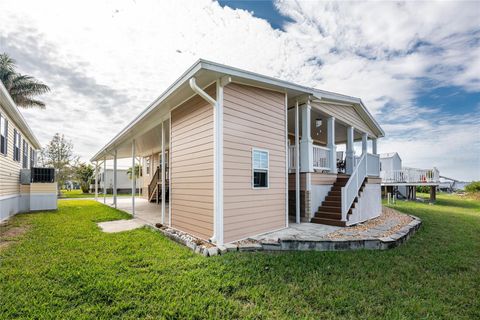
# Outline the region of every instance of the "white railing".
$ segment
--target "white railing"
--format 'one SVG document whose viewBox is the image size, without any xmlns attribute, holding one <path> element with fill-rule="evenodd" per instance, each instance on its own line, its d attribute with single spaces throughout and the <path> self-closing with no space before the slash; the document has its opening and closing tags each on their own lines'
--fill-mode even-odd
<svg viewBox="0 0 480 320">
<path fill-rule="evenodd" d="M 434 183 L 439 182 L 439 172 L 437 168 L 430 169 L 426 169 L 410 168 L 406 167 L 399 170 L 381 171 L 380 174 L 383 183 Z"/>
<path fill-rule="evenodd" d="M 322 170 L 326 170 L 330 169 L 329 161 L 330 157 L 330 150 L 329 148 L 313 145 L 313 168 L 315 169 Z"/>
<path fill-rule="evenodd" d="M 329 165 L 329 161 L 330 149 L 326 147 L 319 146 L 313 145 L 312 150 L 313 168 L 317 170 L 328 170 L 330 169 Z M 288 166 L 289 170 L 295 170 L 295 145 L 289 145 L 288 152 L 289 152 L 288 157 Z"/>
<path fill-rule="evenodd" d="M 368 165 L 367 160 L 368 159 L 367 154 L 363 154 L 359 159 L 346 185 L 341 188 L 342 212 L 342 221 L 347 221 L 347 214 L 355 199 L 358 195 L 358 192 L 364 181 L 367 176 Z"/>
</svg>

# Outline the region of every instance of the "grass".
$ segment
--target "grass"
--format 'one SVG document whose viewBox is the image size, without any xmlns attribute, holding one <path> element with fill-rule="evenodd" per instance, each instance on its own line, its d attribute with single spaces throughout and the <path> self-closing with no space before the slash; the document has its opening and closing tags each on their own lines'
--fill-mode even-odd
<svg viewBox="0 0 480 320">
<path fill-rule="evenodd" d="M 96 194 L 92 193 L 83 193 L 82 190 L 61 190 L 61 197 L 64 198 L 74 199 L 81 198 L 94 198 Z M 118 197 L 130 197 L 131 193 L 129 194 L 118 194 Z M 106 197 L 113 197 L 113 195 L 111 194 L 107 194 Z M 99 193 L 99 198 L 100 198 L 104 197 L 102 196 L 104 195 Z"/>
<path fill-rule="evenodd" d="M 424 223 L 419 232 L 404 245 L 389 251 L 258 253 L 235 253 L 209 258 L 196 255 L 187 249 L 146 228 L 115 234 L 103 234 L 94 223 L 101 221 L 128 218 L 127 214 L 91 201 L 61 201 L 58 212 L 51 212 L 17 215 L 6 228 L 25 226 L 26 232 L 10 239 L 16 241 L 0 251 L 0 319 L 29 318 L 101 319 L 122 318 L 178 318 L 195 319 L 214 318 L 235 319 L 239 318 L 272 319 L 480 319 L 480 202 L 440 194 L 437 204 L 398 202 L 394 208 L 421 217 Z"/>
</svg>

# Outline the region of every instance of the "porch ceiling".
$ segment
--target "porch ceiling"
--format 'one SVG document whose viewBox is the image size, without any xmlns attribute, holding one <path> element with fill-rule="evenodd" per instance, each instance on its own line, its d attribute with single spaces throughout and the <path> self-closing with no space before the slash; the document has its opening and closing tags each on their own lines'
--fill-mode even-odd
<svg viewBox="0 0 480 320">
<path fill-rule="evenodd" d="M 312 108 L 311 113 L 311 136 L 314 141 L 327 145 L 327 119 L 328 115 Z M 335 144 L 345 144 L 347 139 L 347 129 L 348 125 L 340 121 L 336 120 L 335 123 Z M 295 109 L 291 108 L 288 112 L 288 131 L 290 135 L 294 134 L 295 130 Z M 354 141 L 361 141 L 362 137 L 362 132 L 354 129 Z M 299 130 L 301 136 L 302 134 L 302 130 L 301 126 L 302 120 L 301 112 L 299 112 Z M 316 128 L 316 119 L 322 119 L 322 125 L 318 128 Z"/>
</svg>

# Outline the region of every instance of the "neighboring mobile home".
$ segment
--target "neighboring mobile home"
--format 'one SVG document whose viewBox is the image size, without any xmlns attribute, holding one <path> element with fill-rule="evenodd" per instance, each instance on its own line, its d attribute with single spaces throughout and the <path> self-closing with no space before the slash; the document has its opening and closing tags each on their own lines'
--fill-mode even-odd
<svg viewBox="0 0 480 320">
<path fill-rule="evenodd" d="M 388 153 L 380 154 L 380 176 L 382 180 L 382 191 L 385 198 L 389 192 L 393 196 L 408 199 L 416 199 L 416 186 L 423 186 L 430 188 L 430 201 L 436 201 L 436 190 L 439 186 L 440 182 L 440 177 L 439 170 L 434 167 L 431 169 L 422 169 L 402 166 L 402 160 L 396 151 L 392 153 Z"/>
<path fill-rule="evenodd" d="M 134 166 L 139 156 L 143 172 L 142 194 L 150 201 L 158 192 L 160 200 L 159 222 L 201 238 L 221 244 L 284 228 L 292 221 L 320 223 L 344 226 L 354 224 L 378 216 L 381 212 L 381 195 L 379 173 L 379 157 L 376 153 L 378 139 L 385 134 L 360 99 L 307 87 L 200 59 L 160 96 L 93 157 L 97 169 L 108 160 L 113 160 L 115 170 L 118 158 L 130 158 Z M 355 156 L 354 141 L 362 141 L 362 154 Z M 346 156 L 336 150 L 339 144 L 346 144 Z M 368 141 L 371 141 L 371 153 L 368 153 Z"/>
<path fill-rule="evenodd" d="M 37 174 L 31 174 L 30 170 L 36 166 L 36 158 L 37 150 L 40 149 L 40 144 L 18 109 L 1 81 L 0 82 L 0 222 L 19 212 L 25 212 L 33 210 L 54 209 L 57 207 L 56 202 L 57 198 L 56 185 L 53 181 L 53 171 L 37 168 Z M 45 176 L 44 172 L 48 172 L 49 177 Z"/>
</svg>

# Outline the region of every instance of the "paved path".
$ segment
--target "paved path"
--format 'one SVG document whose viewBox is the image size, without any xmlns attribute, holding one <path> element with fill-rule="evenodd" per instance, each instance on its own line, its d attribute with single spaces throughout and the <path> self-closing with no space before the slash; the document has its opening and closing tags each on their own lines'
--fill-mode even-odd
<svg viewBox="0 0 480 320">
<path fill-rule="evenodd" d="M 132 219 L 128 220 L 118 220 L 98 223 L 98 225 L 102 230 L 103 231 L 107 233 L 113 233 L 132 230 L 135 229 L 140 228 L 146 225 L 145 221 L 138 219 Z"/>
</svg>

